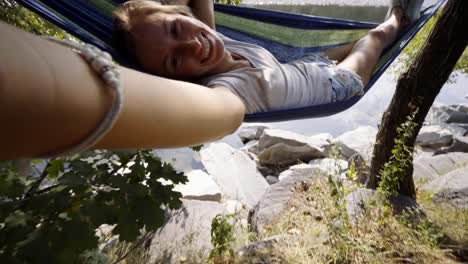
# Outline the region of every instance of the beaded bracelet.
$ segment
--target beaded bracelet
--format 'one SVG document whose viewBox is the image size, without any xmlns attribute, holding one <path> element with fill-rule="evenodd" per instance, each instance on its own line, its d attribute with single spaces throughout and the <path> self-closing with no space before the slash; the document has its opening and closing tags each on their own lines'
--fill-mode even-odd
<svg viewBox="0 0 468 264">
<path fill-rule="evenodd" d="M 110 54 L 101 50 L 95 46 L 88 44 L 83 44 L 66 40 L 47 37 L 46 39 L 73 49 L 80 54 L 83 59 L 90 64 L 91 68 L 98 74 L 107 86 L 115 91 L 115 95 L 109 111 L 103 119 L 90 135 L 79 143 L 67 149 L 46 154 L 47 158 L 69 155 L 81 152 L 93 146 L 108 133 L 115 123 L 123 107 L 123 91 L 120 79 L 120 74 L 117 67 L 113 61 Z"/>
</svg>

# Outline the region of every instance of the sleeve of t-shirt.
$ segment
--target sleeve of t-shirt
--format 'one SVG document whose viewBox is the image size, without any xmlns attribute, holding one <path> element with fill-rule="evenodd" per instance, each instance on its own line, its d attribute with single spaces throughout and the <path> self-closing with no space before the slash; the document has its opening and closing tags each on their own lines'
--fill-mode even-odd
<svg viewBox="0 0 468 264">
<path fill-rule="evenodd" d="M 240 98 L 245 105 L 247 113 L 263 112 L 271 109 L 269 97 L 271 96 L 272 87 L 272 83 L 265 79 L 264 72 L 262 69 L 254 68 L 243 68 L 241 69 L 221 74 L 212 77 L 205 83 L 209 87 L 221 86 L 227 88 Z"/>
</svg>

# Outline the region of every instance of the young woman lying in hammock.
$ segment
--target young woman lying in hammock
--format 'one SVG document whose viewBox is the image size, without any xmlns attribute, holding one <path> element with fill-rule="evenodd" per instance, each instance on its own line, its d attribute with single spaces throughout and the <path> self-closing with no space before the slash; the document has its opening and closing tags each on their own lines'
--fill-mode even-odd
<svg viewBox="0 0 468 264">
<path fill-rule="evenodd" d="M 125 2 L 114 14 L 117 44 L 122 53 L 126 53 L 131 60 L 149 73 L 173 79 L 194 82 L 210 88 L 227 89 L 241 99 L 247 113 L 251 113 L 329 103 L 345 100 L 363 92 L 363 88 L 369 80 L 383 49 L 392 43 L 400 30 L 418 15 L 422 1 L 418 0 L 405 1 L 405 7 L 411 17 L 406 18 L 404 10 L 400 7 L 390 9 L 388 20 L 370 32 L 360 41 L 318 54 L 312 54 L 293 62 L 282 64 L 267 50 L 259 46 L 230 39 L 215 31 L 213 0 L 169 0 L 169 5 L 146 0 L 134 0 Z M 400 1 L 393 1 L 392 7 L 400 5 Z"/>
<path fill-rule="evenodd" d="M 105 148 L 110 149 L 174 147 L 194 145 L 220 138 L 235 131 L 242 122 L 244 114 L 251 110 L 256 110 L 255 105 L 271 107 L 284 107 L 284 105 L 268 105 L 264 102 L 266 97 L 278 98 L 278 94 L 259 94 L 253 99 L 240 97 L 242 92 L 228 86 L 229 82 L 212 76 L 219 73 L 227 80 L 231 71 L 234 79 L 242 77 L 236 71 L 245 72 L 257 77 L 254 81 L 266 86 L 274 70 L 258 72 L 259 65 L 274 63 L 274 58 L 262 50 L 262 55 L 268 58 L 251 58 L 246 50 L 236 49 L 236 42 L 229 46 L 229 40 L 220 38 L 213 30 L 212 2 L 195 1 L 189 4 L 197 16 L 206 23 L 196 19 L 180 8 L 169 8 L 151 4 L 149 9 L 140 9 L 141 13 L 129 13 L 127 26 L 129 51 L 133 51 L 136 59 L 148 72 L 197 82 L 200 77 L 208 78 L 209 89 L 205 86 L 184 81 L 179 81 L 147 74 L 124 67 L 118 66 L 123 91 L 124 103 L 118 119 L 104 136 L 86 148 Z M 0 62 L 0 121 L 3 125 L 0 134 L 1 141 L 0 160 L 42 156 L 67 150 L 93 134 L 108 112 L 115 95 L 105 88 L 101 78 L 82 57 L 70 49 L 17 29 L 0 22 Z M 340 62 L 336 67 L 323 58 L 309 57 L 306 61 L 319 59 L 319 66 L 313 69 L 333 78 L 328 88 L 335 89 L 334 94 L 322 87 L 311 87 L 322 91 L 321 100 L 339 100 L 352 95 L 356 90 L 354 85 L 360 79 L 366 83 L 383 48 L 392 42 L 404 23 L 403 8 L 393 8 L 389 19 L 354 45 L 328 51 L 323 54 Z M 295 67 L 300 68 L 302 76 L 308 72 L 307 66 L 297 63 Z M 248 100 L 259 100 L 251 106 Z M 280 89 L 283 87 L 267 86 Z M 269 100 L 274 104 L 279 102 Z"/>
</svg>

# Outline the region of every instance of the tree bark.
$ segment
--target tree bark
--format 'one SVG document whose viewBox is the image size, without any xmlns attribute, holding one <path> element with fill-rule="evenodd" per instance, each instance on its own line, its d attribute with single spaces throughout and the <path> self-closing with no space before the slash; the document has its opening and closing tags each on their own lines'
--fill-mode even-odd
<svg viewBox="0 0 468 264">
<path fill-rule="evenodd" d="M 416 111 L 418 111 L 413 121 L 418 124 L 412 138 L 408 141 L 408 146 L 413 146 L 418 133 L 429 110 L 442 87 L 447 80 L 455 65 L 467 45 L 468 39 L 468 0 L 449 0 L 444 8 L 440 17 L 418 55 L 413 65 L 399 78 L 395 94 L 388 108 L 384 114 L 377 136 L 372 159 L 369 187 L 374 189 L 378 186 L 380 179 L 379 174 L 385 163 L 389 161 L 397 133 L 396 128 L 406 121 L 406 118 Z M 400 180 L 398 193 L 415 198 L 415 189 L 412 176 L 413 172 L 412 164 Z"/>
</svg>

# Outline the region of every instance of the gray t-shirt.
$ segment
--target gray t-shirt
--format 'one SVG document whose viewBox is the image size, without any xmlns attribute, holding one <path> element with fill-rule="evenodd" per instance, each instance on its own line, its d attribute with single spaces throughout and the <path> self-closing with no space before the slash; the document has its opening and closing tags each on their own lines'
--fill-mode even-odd
<svg viewBox="0 0 468 264">
<path fill-rule="evenodd" d="M 228 88 L 242 100 L 246 107 L 247 113 L 261 112 L 273 110 L 322 104 L 332 102 L 332 90 L 331 83 L 329 78 L 333 75 L 333 66 L 324 62 L 307 59 L 302 59 L 284 64 L 280 63 L 270 52 L 259 46 L 252 44 L 233 40 L 224 36 L 219 34 L 223 41 L 227 50 L 243 57 L 249 61 L 253 67 L 246 67 L 204 78 L 201 83 L 209 87 L 222 86 Z"/>
</svg>

